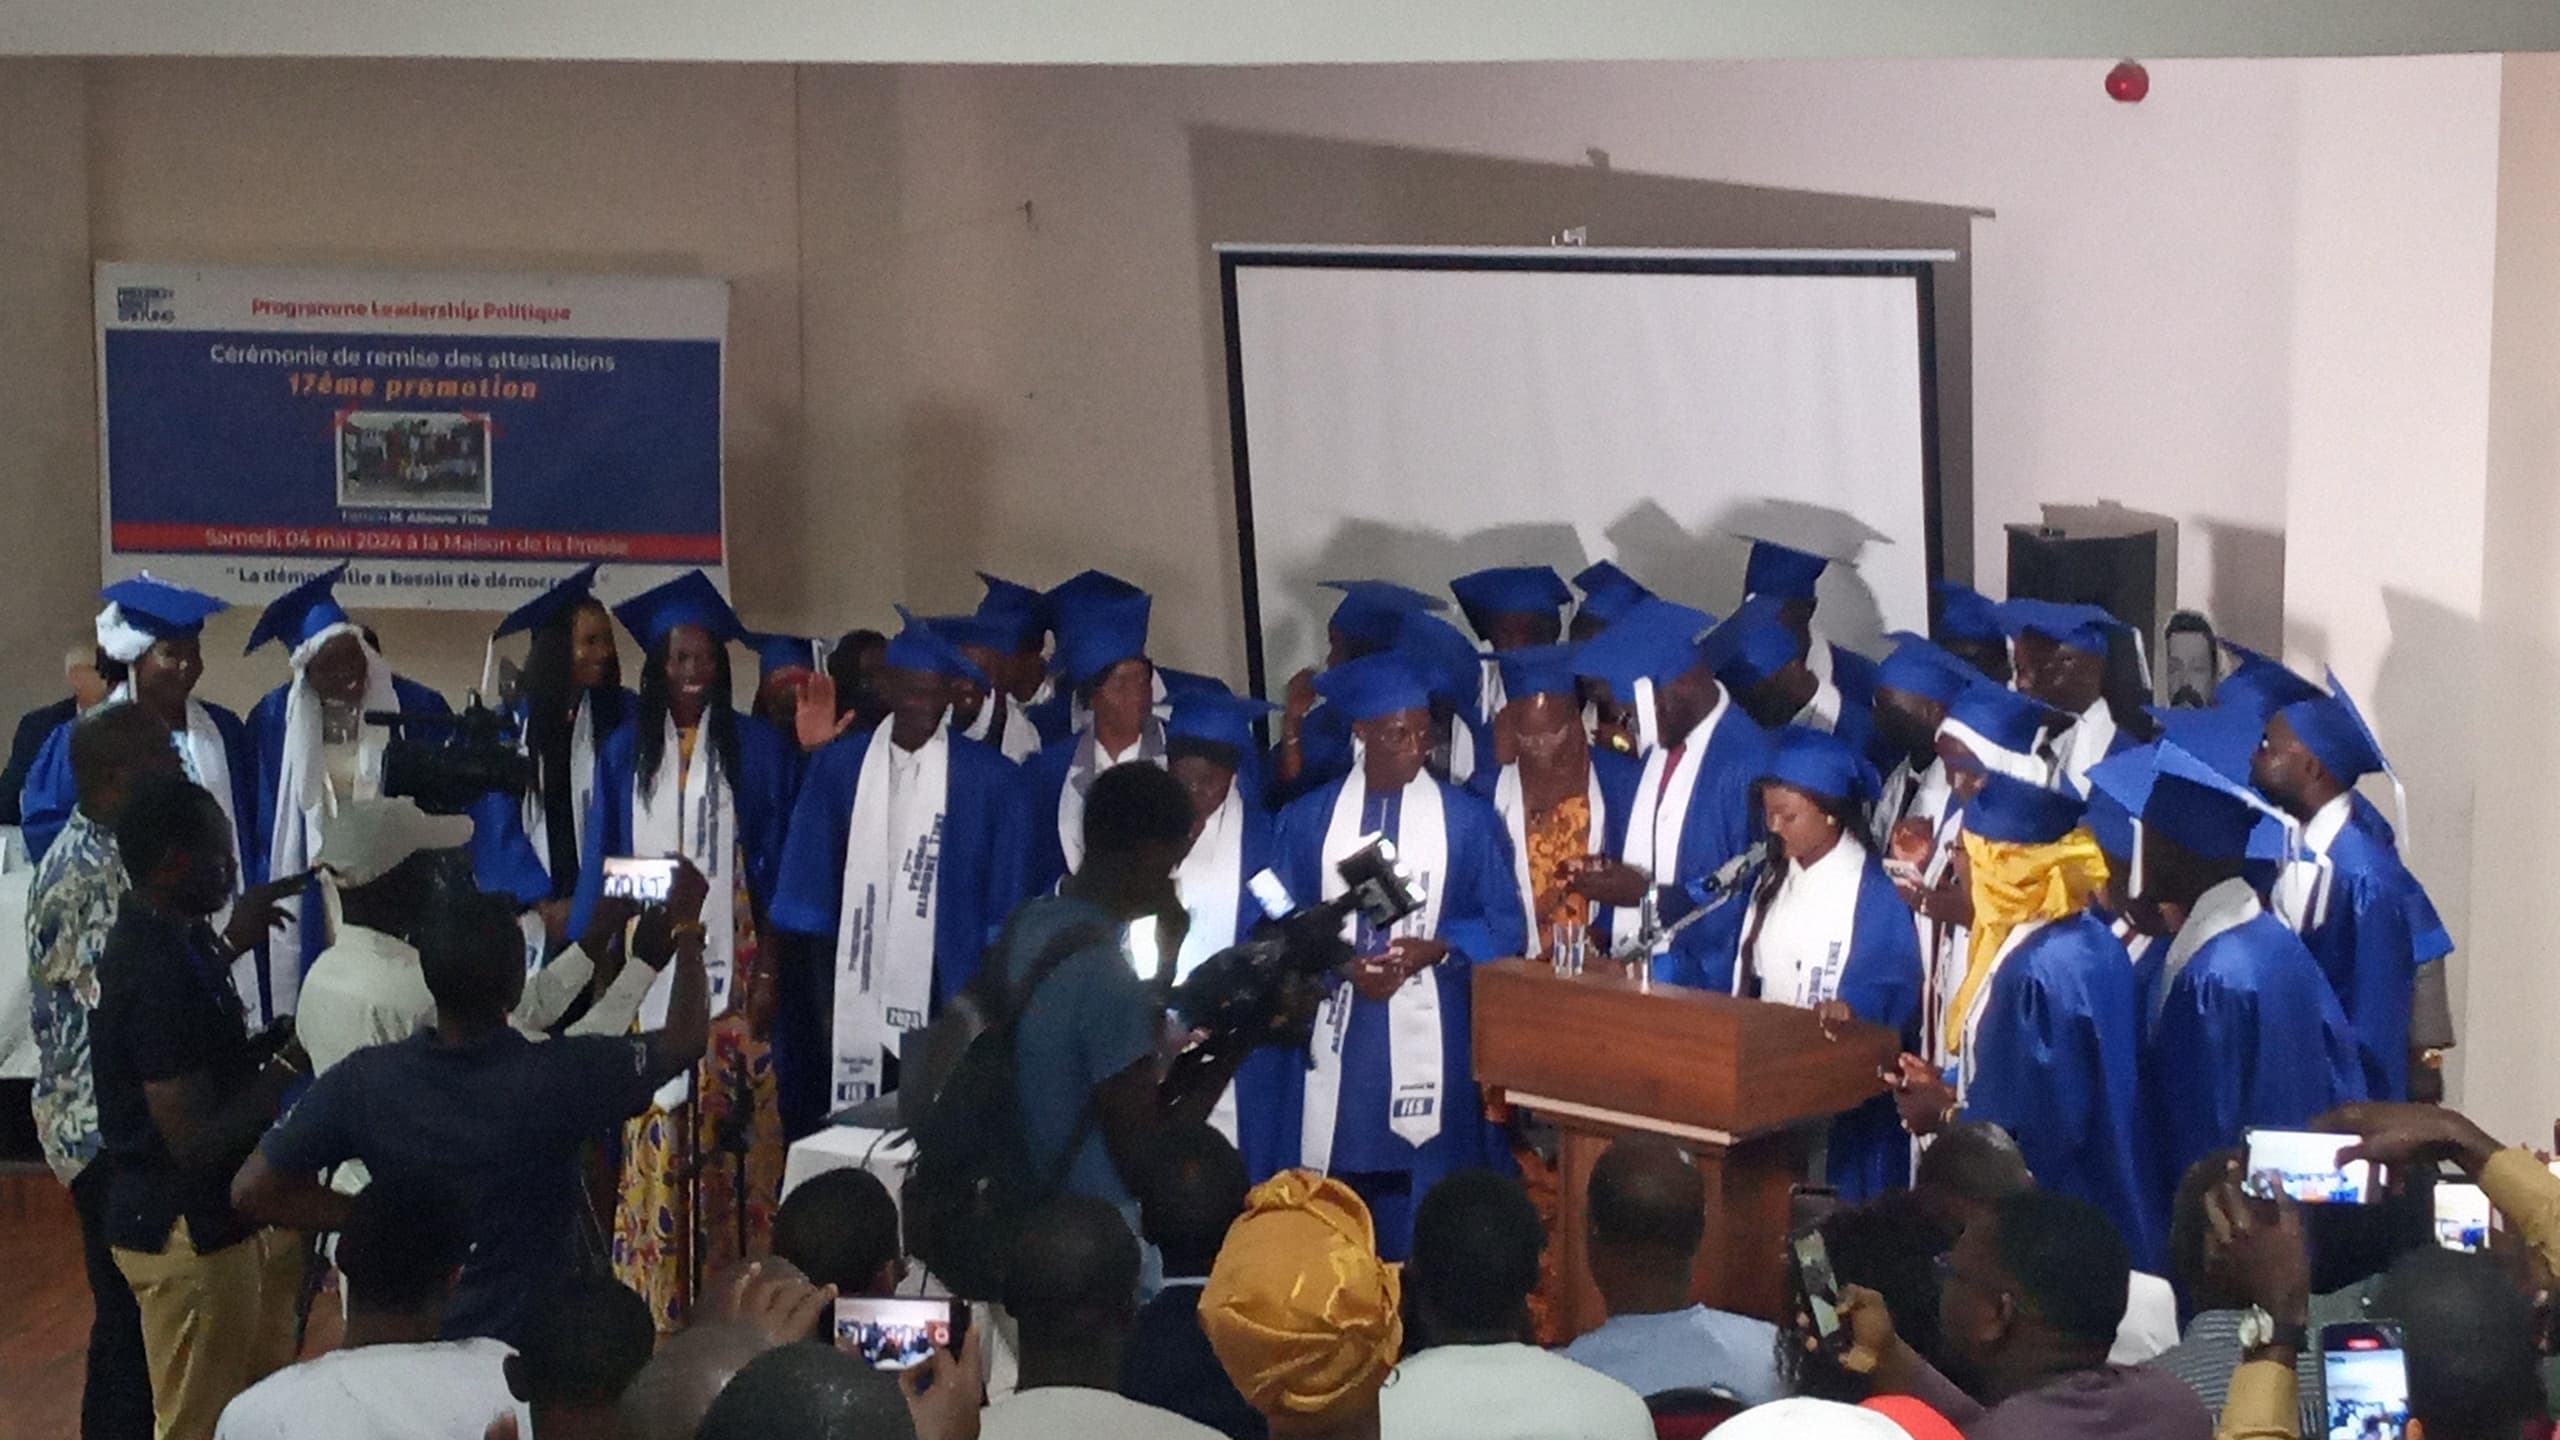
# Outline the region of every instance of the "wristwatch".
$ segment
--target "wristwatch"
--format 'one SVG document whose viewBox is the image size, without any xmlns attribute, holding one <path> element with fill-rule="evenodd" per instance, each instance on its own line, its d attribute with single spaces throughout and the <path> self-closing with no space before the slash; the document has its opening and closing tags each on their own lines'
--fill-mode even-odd
<svg viewBox="0 0 2560 1440">
<path fill-rule="evenodd" d="M 2309 1337 L 2307 1326 L 2299 1323 L 2279 1322 L 2262 1307 L 2253 1305 L 2242 1313 L 2237 1339 L 2244 1354 L 2274 1345 L 2289 1346 L 2298 1352 L 2306 1348 Z"/>
</svg>

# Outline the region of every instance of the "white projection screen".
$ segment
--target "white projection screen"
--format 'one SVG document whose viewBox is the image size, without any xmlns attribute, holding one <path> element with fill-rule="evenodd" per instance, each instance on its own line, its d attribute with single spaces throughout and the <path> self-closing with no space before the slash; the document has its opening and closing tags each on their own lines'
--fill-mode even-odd
<svg viewBox="0 0 2560 1440">
<path fill-rule="evenodd" d="M 1927 629 L 1928 580 L 1942 572 L 1934 456 L 1929 255 L 1894 253 L 1316 250 L 1233 246 L 1220 250 L 1244 595 L 1254 683 L 1268 694 L 1299 667 L 1322 662 L 1330 578 L 1385 577 L 1445 596 L 1449 577 L 1483 565 L 1546 562 L 1568 577 L 1593 558 L 1612 557 L 1662 593 L 1723 615 L 1740 599 L 1745 532 L 1859 558 L 1855 568 L 1834 565 L 1823 581 L 1821 626 L 1841 642 L 1870 649 L 1886 629 Z"/>
</svg>

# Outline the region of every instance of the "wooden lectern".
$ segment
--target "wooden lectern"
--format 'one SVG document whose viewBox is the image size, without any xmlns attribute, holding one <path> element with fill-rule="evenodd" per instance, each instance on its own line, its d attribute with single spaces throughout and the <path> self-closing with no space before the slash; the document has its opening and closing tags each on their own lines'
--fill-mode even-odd
<svg viewBox="0 0 2560 1440">
<path fill-rule="evenodd" d="M 1692 1283 L 1695 1297 L 1716 1307 L 1776 1320 L 1786 1303 L 1785 1244 L 1792 1186 L 1802 1179 L 1815 1126 L 1883 1091 L 1877 1072 L 1895 1062 L 1900 1037 L 1885 1027 L 1852 1021 L 1831 1041 L 1809 1010 L 1596 973 L 1561 979 L 1544 962 L 1512 959 L 1479 965 L 1473 972 L 1473 1059 L 1480 1084 L 1557 1125 L 1561 1139 L 1557 1246 L 1568 1293 L 1561 1321 L 1568 1337 L 1606 1318 L 1585 1262 L 1584 1200 L 1592 1167 L 1611 1139 L 1628 1131 L 1661 1133 L 1691 1146 L 1706 1179 L 1706 1228 Z"/>
</svg>

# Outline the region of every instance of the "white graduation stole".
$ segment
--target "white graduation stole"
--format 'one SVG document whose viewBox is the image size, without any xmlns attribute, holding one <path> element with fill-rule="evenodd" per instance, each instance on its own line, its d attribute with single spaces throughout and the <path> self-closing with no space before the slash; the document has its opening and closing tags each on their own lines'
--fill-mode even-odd
<svg viewBox="0 0 2560 1440">
<path fill-rule="evenodd" d="M 1174 977 L 1178 983 L 1205 960 L 1236 943 L 1242 893 L 1242 799 L 1232 784 L 1223 803 L 1209 818 L 1174 874 L 1176 890 L 1190 918 L 1176 961 Z"/>
<path fill-rule="evenodd" d="M 1738 952 L 1732 970 L 1731 993 L 1738 997 L 1746 996 L 1746 972 L 1762 981 L 1760 999 L 1806 1009 L 1837 997 L 1844 968 L 1853 948 L 1857 908 L 1854 902 L 1831 913 L 1814 915 L 1810 924 L 1793 911 L 1807 903 L 1799 898 L 1787 917 L 1790 928 L 1813 933 L 1824 958 L 1816 965 L 1795 967 L 1785 980 L 1785 993 L 1773 992 L 1766 957 L 1769 932 L 1762 899 L 1756 887 L 1744 919 L 1742 935 L 1752 947 L 1749 966 Z M 1790 897 L 1784 880 L 1768 904 Z M 1853 835 L 1843 834 L 1837 844 L 1855 846 L 1859 843 Z M 1789 881 L 1798 877 L 1792 862 L 1780 862 L 1790 866 Z"/>
<path fill-rule="evenodd" d="M 885 723 L 873 732 L 861 764 L 849 824 L 839 916 L 831 1071 L 832 1104 L 841 1107 L 877 1096 L 884 1078 L 884 1052 L 894 1051 L 900 1033 L 925 1025 L 933 994 L 938 881 L 947 822 L 950 751 L 948 728 L 939 726 L 919 753 L 916 777 L 905 793 L 891 794 L 891 732 Z"/>
<path fill-rule="evenodd" d="M 1387 1097 L 1389 1130 L 1418 1148 L 1439 1134 L 1444 1121 L 1442 1013 L 1437 978 L 1428 969 L 1411 975 L 1389 1000 L 1390 1088 Z M 1451 850 L 1439 782 L 1426 772 L 1404 787 L 1396 844 L 1399 861 L 1412 876 L 1423 898 L 1422 908 L 1395 925 L 1393 936 L 1427 938 L 1436 934 Z M 1301 1129 L 1301 1163 L 1320 1170 L 1330 1169 L 1342 1098 L 1343 1054 L 1357 991 L 1345 980 L 1336 982 L 1318 1015 L 1311 1043 L 1314 1062 L 1307 1075 Z M 1338 898 L 1346 889 L 1335 867 L 1367 841 L 1361 829 L 1368 793 L 1365 776 L 1356 769 L 1340 786 L 1320 852 L 1324 900 Z M 1344 939 L 1356 940 L 1357 915 L 1344 919 Z"/>
<path fill-rule="evenodd" d="M 573 722 L 569 745 L 571 821 L 576 852 L 584 856 L 587 822 L 595 792 L 596 754 L 592 697 L 582 694 Z M 541 783 L 528 786 L 522 804 L 523 823 L 533 851 L 547 873 L 550 865 L 549 822 Z M 670 852 L 642 851 L 646 856 Z"/>
<path fill-rule="evenodd" d="M 1527 849 L 1527 815 L 1524 784 L 1517 761 L 1503 767 L 1495 788 L 1494 805 L 1506 825 L 1510 841 L 1515 882 L 1521 899 L 1529 950 L 1532 955 L 1546 955 L 1550 938 L 1541 932 Z M 1606 806 L 1595 765 L 1587 774 L 1586 789 L 1590 818 L 1586 853 L 1600 853 L 1606 837 Z"/>
<path fill-rule="evenodd" d="M 1675 765 L 1671 750 L 1656 748 L 1650 752 L 1631 807 L 1623 860 L 1646 873 L 1655 885 L 1674 883 L 1689 810 L 1713 730 L 1725 708 L 1721 701 L 1716 715 L 1693 730 Z M 1613 913 L 1611 934 L 1623 944 L 1642 933 L 1641 907 L 1617 907 Z M 1655 954 L 1666 952 L 1668 943 L 1656 942 Z"/>
<path fill-rule="evenodd" d="M 635 854 L 650 857 L 681 854 L 701 872 L 709 885 L 701 918 L 710 1014 L 717 1016 L 731 1008 L 735 965 L 735 914 L 737 822 L 732 778 L 725 774 L 706 722 L 698 729 L 692 764 L 685 764 L 673 715 L 664 719 L 664 745 L 652 784 L 645 792 L 635 784 L 632 802 L 632 841 Z M 663 1027 L 671 998 L 675 966 L 662 968 L 640 1005 L 639 1028 L 647 1032 Z M 654 1097 L 658 1108 L 671 1111 L 691 1099 L 691 1071 L 668 1082 Z"/>
</svg>

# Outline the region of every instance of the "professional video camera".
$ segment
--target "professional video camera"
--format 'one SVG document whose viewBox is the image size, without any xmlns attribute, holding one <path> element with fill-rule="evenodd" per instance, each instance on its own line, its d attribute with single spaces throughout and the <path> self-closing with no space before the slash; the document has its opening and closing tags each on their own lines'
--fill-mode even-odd
<svg viewBox="0 0 2560 1440">
<path fill-rule="evenodd" d="M 1169 1005 L 1188 1025 L 1216 1037 L 1236 1036 L 1250 1043 L 1306 1040 L 1304 1021 L 1287 1029 L 1274 1027 L 1283 994 L 1293 981 L 1313 981 L 1332 975 L 1354 956 L 1342 935 L 1343 920 L 1356 915 L 1381 932 L 1420 909 L 1424 901 L 1417 881 L 1399 865 L 1393 843 L 1379 835 L 1340 862 L 1336 869 L 1346 888 L 1336 899 L 1297 906 L 1268 871 L 1253 878 L 1252 891 L 1277 918 L 1264 920 L 1248 938 L 1205 959 L 1172 990 Z"/>
<path fill-rule="evenodd" d="M 386 796 L 410 798 L 431 814 L 463 814 L 482 797 L 494 792 L 520 798 L 532 782 L 532 762 L 516 747 L 507 719 L 484 705 L 476 692 L 461 714 L 366 711 L 364 722 L 393 730 L 383 755 L 382 791 Z"/>
</svg>

